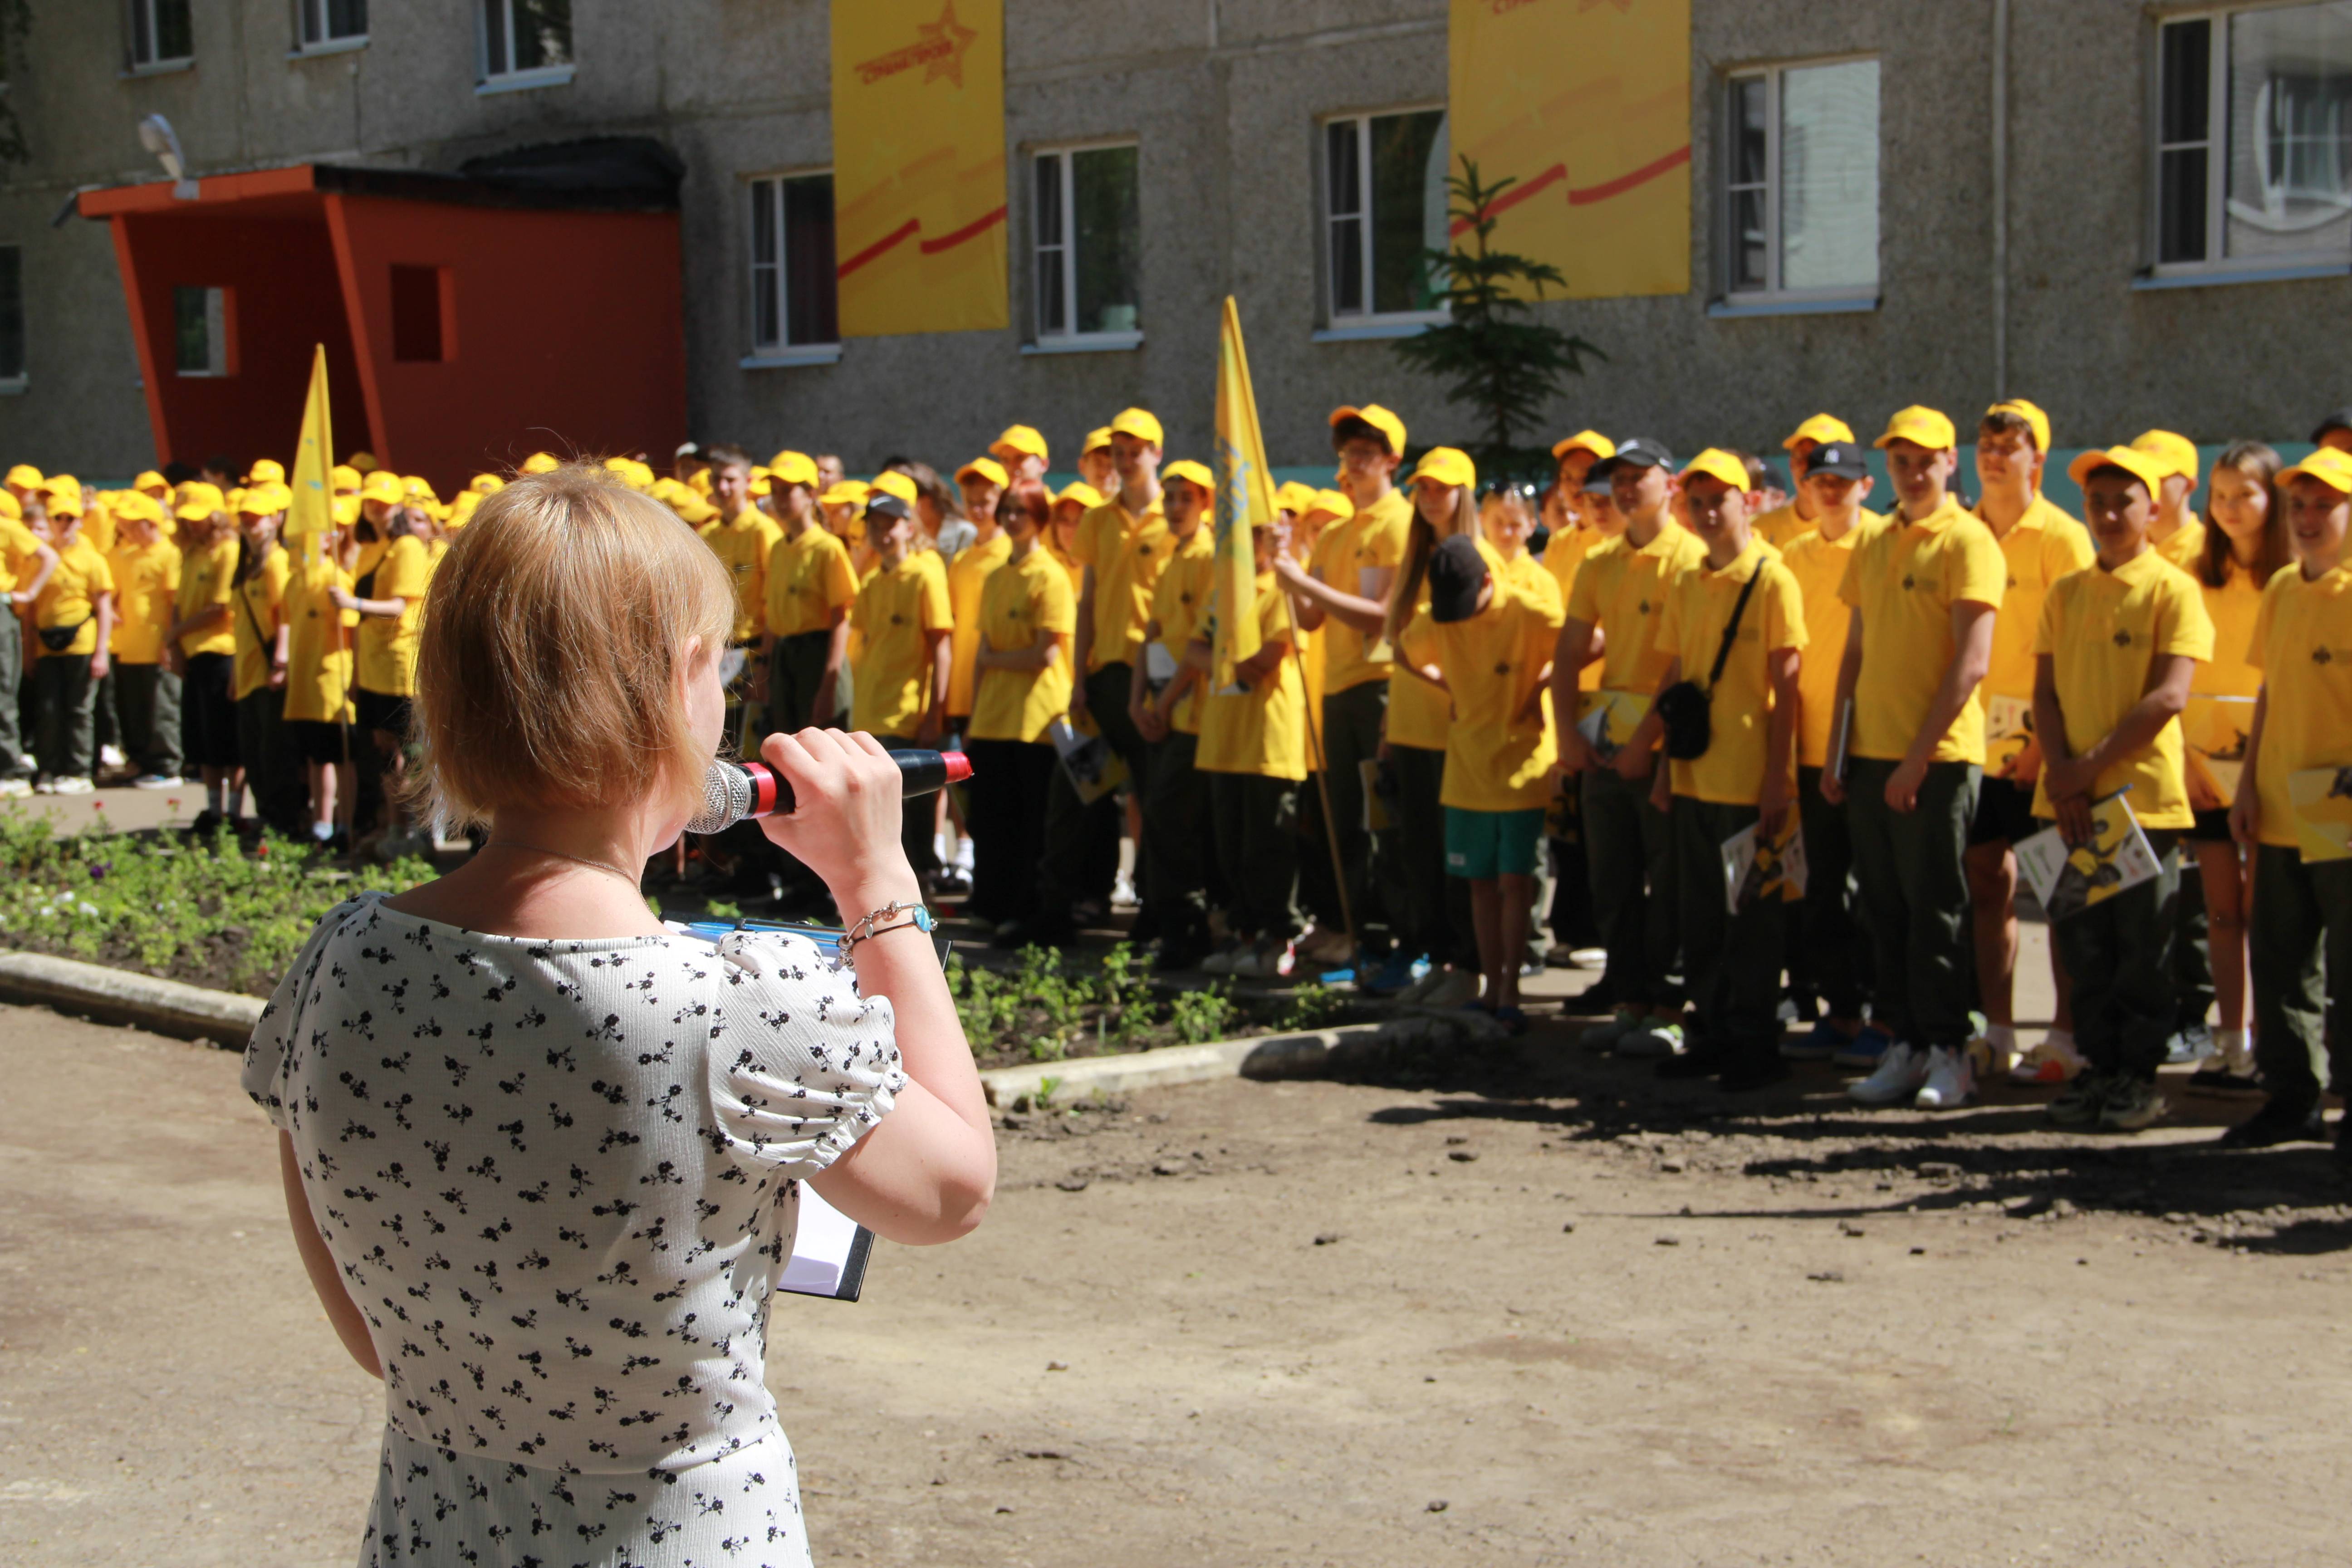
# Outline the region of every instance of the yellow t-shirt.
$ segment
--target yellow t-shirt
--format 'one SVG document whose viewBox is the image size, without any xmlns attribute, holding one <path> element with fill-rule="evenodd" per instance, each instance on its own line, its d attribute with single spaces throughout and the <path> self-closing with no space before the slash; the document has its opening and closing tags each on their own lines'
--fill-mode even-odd
<svg viewBox="0 0 2352 1568">
<path fill-rule="evenodd" d="M 1834 724 L 1835 693 L 1851 626 L 1851 609 L 1838 595 L 1853 552 L 1865 531 L 1884 521 L 1879 515 L 1858 508 L 1854 525 L 1834 542 L 1826 539 L 1816 525 L 1791 540 L 1781 557 L 1800 589 L 1807 634 L 1799 678 L 1801 706 L 1797 752 L 1801 767 L 1826 767 L 1829 745 Z"/>
<path fill-rule="evenodd" d="M 1195 767 L 1203 772 L 1250 774 L 1297 781 L 1306 778 L 1305 695 L 1297 659 L 1286 652 L 1274 669 L 1244 691 L 1211 691 L 1202 706 Z M 1263 647 L 1291 641 L 1290 620 L 1277 580 L 1270 570 L 1256 575 L 1255 609 Z M 1221 613 L 1221 605 L 1213 603 L 1212 616 Z"/>
<path fill-rule="evenodd" d="M 697 531 L 728 570 L 737 594 L 737 614 L 731 634 L 734 643 L 745 643 L 761 635 L 765 607 L 767 563 L 782 531 L 773 519 L 748 505 L 731 522 L 714 518 Z"/>
<path fill-rule="evenodd" d="M 860 589 L 852 612 L 853 630 L 850 647 L 854 695 L 852 728 L 882 736 L 910 739 L 929 705 L 933 667 L 925 633 L 950 631 L 952 620 L 945 567 L 936 552 L 918 549 L 894 568 L 879 568 Z"/>
<path fill-rule="evenodd" d="M 98 629 L 95 616 L 98 600 L 114 590 L 112 575 L 104 556 L 86 539 L 78 534 L 72 542 L 58 549 L 58 565 L 33 605 L 35 627 L 44 629 L 79 625 L 80 628 L 67 649 L 52 650 L 37 640 L 34 646 L 41 656 L 88 657 L 97 651 Z"/>
<path fill-rule="evenodd" d="M 2250 658 L 2263 596 L 2263 584 L 2233 560 L 2229 566 L 2227 583 L 2218 589 L 2200 582 L 2200 594 L 2214 630 L 2214 650 L 2210 658 L 2198 667 L 2192 682 L 2191 694 L 2252 698 L 2260 692 L 2263 683 L 2262 671 Z"/>
<path fill-rule="evenodd" d="M 356 687 L 380 695 L 410 696 L 415 690 L 415 670 L 424 598 L 431 575 L 431 558 L 423 542 L 412 535 L 393 540 L 373 571 L 372 584 L 358 596 L 373 600 L 402 599 L 406 605 L 398 618 L 363 617 L 356 630 Z"/>
<path fill-rule="evenodd" d="M 845 613 L 855 600 L 857 585 L 845 545 L 822 527 L 813 523 L 797 538 L 782 537 L 770 554 L 765 584 L 764 623 L 767 635 L 782 637 L 831 629 L 837 612 Z"/>
<path fill-rule="evenodd" d="M 1804 519 L 1799 513 L 1796 502 L 1792 500 L 1759 516 L 1751 522 L 1751 532 L 1784 553 L 1790 545 L 1799 539 L 1818 531 L 1819 519 Z"/>
<path fill-rule="evenodd" d="M 2053 686 L 2064 715 L 2068 747 L 2077 756 L 2105 737 L 2146 694 L 2152 663 L 2157 658 L 2183 654 L 2202 662 L 2214 653 L 2214 629 L 2195 581 L 2151 548 L 2111 573 L 2095 565 L 2062 579 L 2048 591 L 2034 653 L 2052 658 Z M 2152 745 L 2103 770 L 2093 789 L 2095 800 L 2127 786 L 2126 805 L 2145 827 L 2185 829 L 2195 825 L 2186 783 L 2183 738 L 2177 717 L 2163 727 Z M 2045 771 L 2036 787 L 2033 809 L 2038 816 L 2053 816 Z"/>
<path fill-rule="evenodd" d="M 273 547 L 266 560 L 232 591 L 232 633 L 236 646 L 232 686 L 232 698 L 239 700 L 267 686 L 278 629 L 283 617 L 285 587 L 291 569 L 285 549 Z"/>
<path fill-rule="evenodd" d="M 1406 653 L 1439 666 L 1447 682 L 1451 710 L 1440 799 L 1443 805 L 1482 813 L 1543 809 L 1554 792 L 1548 772 L 1557 759 L 1557 742 L 1544 672 L 1551 661 L 1565 613 L 1556 581 L 1539 562 L 1524 555 L 1497 572 L 1489 567 L 1495 593 L 1487 606 L 1465 621 L 1439 625 L 1423 607 L 1405 634 Z"/>
<path fill-rule="evenodd" d="M 12 592 L 36 574 L 33 565 L 42 543 L 31 531 L 14 519 L 0 517 L 0 593 Z"/>
<path fill-rule="evenodd" d="M 1012 541 L 1000 526 L 990 539 L 967 546 L 946 566 L 953 627 L 951 634 L 951 664 L 946 711 L 951 716 L 970 716 L 973 710 L 977 653 L 981 636 L 982 599 L 984 583 L 1011 557 Z"/>
<path fill-rule="evenodd" d="M 2203 552 L 2206 536 L 2206 524 L 2193 519 L 2177 531 L 2168 538 L 2152 546 L 2158 553 L 2178 567 L 2195 575 L 2198 559 Z"/>
<path fill-rule="evenodd" d="M 1067 710 L 1073 686 L 1070 653 L 1076 627 L 1076 595 L 1064 569 L 1043 548 L 1034 548 L 1019 559 L 1008 561 L 991 573 L 983 584 L 976 615 L 976 634 L 984 633 L 992 649 L 1009 652 L 1036 647 L 1041 638 L 1053 638 L 1061 644 L 1061 656 L 1043 669 L 1029 672 L 995 667 L 980 671 L 968 734 L 973 739 L 1038 742 L 1047 726 Z"/>
<path fill-rule="evenodd" d="M 1957 650 L 1950 620 L 1952 605 L 1965 601 L 2000 606 L 2007 577 L 2007 560 L 1988 528 L 1949 499 L 1923 522 L 1906 522 L 1898 511 L 1864 536 L 1852 553 L 1839 592 L 1842 602 L 1861 610 L 1864 637 L 1864 660 L 1856 688 L 1852 756 L 1897 762 L 1907 754 Z M 1983 763 L 1986 754 L 1981 692 L 1973 690 L 1948 731 L 1937 742 L 1930 761 Z"/>
<path fill-rule="evenodd" d="M 1205 519 L 1189 540 L 1178 542 L 1171 533 L 1169 542 L 1170 555 L 1154 588 L 1150 617 L 1160 626 L 1160 639 L 1181 669 L 1188 643 L 1197 636 L 1207 637 L 1206 623 L 1214 584 L 1214 545 L 1213 527 Z M 1181 733 L 1199 735 L 1202 701 L 1208 678 L 1204 673 L 1171 711 L 1171 727 Z"/>
<path fill-rule="evenodd" d="M 1402 558 L 1414 508 L 1402 490 L 1392 489 L 1365 510 L 1326 526 L 1309 565 L 1310 574 L 1341 592 L 1363 597 L 1362 575 L 1366 571 L 1395 570 Z M 1390 676 L 1393 655 L 1381 633 L 1366 634 L 1327 615 L 1324 628 L 1324 692 L 1331 695 Z"/>
<path fill-rule="evenodd" d="M 1624 535 L 1596 544 L 1586 555 L 1566 607 L 1567 616 L 1598 626 L 1606 637 L 1599 688 L 1653 696 L 1673 654 L 1658 647 L 1655 630 L 1674 581 L 1704 564 L 1706 549 L 1695 534 L 1668 518 L 1647 545 L 1636 546 Z"/>
<path fill-rule="evenodd" d="M 285 585 L 282 614 L 289 628 L 288 668 L 283 716 L 288 721 L 349 723 L 353 719 L 349 700 L 352 664 L 352 639 L 346 616 L 335 607 L 329 592 L 337 585 L 352 592 L 354 579 L 331 558 L 305 561 L 291 569 Z"/>
<path fill-rule="evenodd" d="M 1040 548 L 1063 568 L 1069 580 L 1074 599 L 1083 587 L 1083 566 L 1073 554 L 1064 549 L 1051 537 L 1049 529 L 1047 537 L 1040 540 Z"/>
<path fill-rule="evenodd" d="M 1394 667 L 1390 678 L 1388 707 L 1384 725 L 1384 738 L 1392 745 L 1404 745 L 1439 752 L 1447 750 L 1452 721 L 1449 698 L 1401 665 Z M 1500 576 L 1507 568 L 1501 555 L 1481 533 L 1475 542 L 1490 573 Z M 1430 595 L 1425 578 L 1415 595 L 1414 616 L 1406 619 L 1406 626 L 1429 608 Z"/>
<path fill-rule="evenodd" d="M 2293 773 L 2317 767 L 2352 765 L 2352 566 L 2340 565 L 2314 581 L 2305 581 L 2299 566 L 2290 565 L 2276 574 L 2264 590 L 2248 660 L 2265 674 L 2263 733 L 2256 765 L 2262 844 L 2292 847 L 2298 843 L 2289 781 Z"/>
<path fill-rule="evenodd" d="M 183 555 L 173 619 L 185 622 L 208 606 L 229 606 L 238 542 L 233 535 L 223 535 Z M 234 635 L 230 625 L 225 620 L 210 632 L 186 634 L 180 639 L 184 655 L 234 654 Z"/>
<path fill-rule="evenodd" d="M 1662 655 L 1681 660 L 1681 677 L 1705 688 L 1743 585 L 1756 578 L 1720 679 L 1710 689 L 1710 745 L 1700 758 L 1671 762 L 1673 793 L 1713 804 L 1755 805 L 1765 773 L 1773 698 L 1767 657 L 1782 649 L 1806 649 L 1810 637 L 1801 584 L 1785 562 L 1762 541 L 1752 539 L 1747 550 L 1719 572 L 1703 563 L 1671 584 L 1655 638 Z"/>
<path fill-rule="evenodd" d="M 1143 629 L 1149 616 L 1152 591 L 1166 562 L 1168 533 L 1162 501 L 1155 500 L 1141 517 L 1132 516 L 1117 499 L 1086 512 L 1077 523 L 1072 552 L 1081 565 L 1092 569 L 1095 581 L 1092 637 L 1087 672 L 1115 662 L 1131 663 L 1140 656 Z"/>
<path fill-rule="evenodd" d="M 1995 621 L 1990 667 L 1982 689 L 1983 696 L 2011 698 L 2031 702 L 2034 685 L 2035 647 L 2045 594 L 2053 583 L 2092 565 L 2096 553 L 2086 527 L 2039 494 L 2009 532 L 1996 536 L 2007 566 L 2006 586 Z"/>
<path fill-rule="evenodd" d="M 117 544 L 117 524 L 110 510 L 103 504 L 93 500 L 88 502 L 79 529 L 80 536 L 88 541 L 103 556 L 111 558 Z"/>
<path fill-rule="evenodd" d="M 161 662 L 164 634 L 173 619 L 181 574 L 181 554 L 176 547 L 160 539 L 143 545 L 120 540 L 108 563 L 116 586 L 116 614 L 110 652 L 118 663 L 150 666 Z"/>
</svg>

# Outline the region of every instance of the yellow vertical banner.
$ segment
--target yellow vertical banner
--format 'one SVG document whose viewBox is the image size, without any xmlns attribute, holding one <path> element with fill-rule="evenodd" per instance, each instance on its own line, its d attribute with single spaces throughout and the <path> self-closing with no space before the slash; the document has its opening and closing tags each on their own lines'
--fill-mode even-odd
<svg viewBox="0 0 2352 1568">
<path fill-rule="evenodd" d="M 1252 529 L 1275 521 L 1275 498 L 1234 299 L 1228 295 L 1223 305 L 1214 408 L 1216 497 L 1213 527 L 1215 629 L 1213 659 L 1217 687 L 1232 683 L 1234 664 L 1256 655 L 1261 644 L 1256 615 L 1256 575 Z"/>
<path fill-rule="evenodd" d="M 332 437 L 326 357 L 322 344 L 314 347 L 314 363 L 308 389 L 294 461 L 288 479 L 292 498 L 281 528 L 288 542 L 315 537 L 332 526 L 332 494 L 331 484 Z"/>
<path fill-rule="evenodd" d="M 835 0 L 831 8 L 832 124 L 840 331 L 847 337 L 1002 328 L 1009 324 L 1002 0 Z"/>
<path fill-rule="evenodd" d="M 1691 287 L 1690 0 L 1451 0 L 1449 139 L 1454 174 L 1467 155 L 1488 184 L 1506 175 L 1517 180 L 1494 205 L 1500 220 L 1492 246 L 1558 266 L 1571 298 L 1684 293 Z"/>
</svg>

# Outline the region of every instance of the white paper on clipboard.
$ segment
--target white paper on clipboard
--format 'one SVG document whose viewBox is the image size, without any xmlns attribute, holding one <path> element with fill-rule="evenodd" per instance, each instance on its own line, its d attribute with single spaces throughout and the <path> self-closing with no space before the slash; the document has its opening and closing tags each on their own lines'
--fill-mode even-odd
<svg viewBox="0 0 2352 1568">
<path fill-rule="evenodd" d="M 798 1216 L 792 1252 L 779 1274 L 775 1288 L 786 1292 L 855 1302 L 858 1300 L 873 1239 L 872 1234 L 828 1204 L 804 1183 L 801 1183 L 797 1197 Z"/>
</svg>

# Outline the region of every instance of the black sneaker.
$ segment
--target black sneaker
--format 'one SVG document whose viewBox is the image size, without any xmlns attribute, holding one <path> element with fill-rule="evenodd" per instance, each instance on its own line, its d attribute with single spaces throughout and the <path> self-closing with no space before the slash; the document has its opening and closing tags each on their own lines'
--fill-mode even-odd
<svg viewBox="0 0 2352 1568">
<path fill-rule="evenodd" d="M 2066 1126 L 2087 1126 L 2099 1121 L 2108 1098 L 2116 1084 L 2116 1077 L 2095 1068 L 2086 1068 L 2047 1105 L 2046 1112 L 2052 1122 Z"/>
<path fill-rule="evenodd" d="M 2225 1067 L 2201 1068 L 2190 1076 L 2189 1082 L 2192 1090 L 2206 1094 L 2233 1096 L 2259 1095 L 2263 1091 L 2259 1077 L 2253 1073 L 2234 1071 Z"/>
<path fill-rule="evenodd" d="M 2273 1100 L 2267 1102 L 2248 1120 L 2224 1131 L 2218 1141 L 2219 1147 L 2244 1150 L 2263 1149 L 2297 1142 L 2324 1142 L 2326 1138 L 2323 1112 L 2317 1104 L 2300 1110 Z"/>
</svg>

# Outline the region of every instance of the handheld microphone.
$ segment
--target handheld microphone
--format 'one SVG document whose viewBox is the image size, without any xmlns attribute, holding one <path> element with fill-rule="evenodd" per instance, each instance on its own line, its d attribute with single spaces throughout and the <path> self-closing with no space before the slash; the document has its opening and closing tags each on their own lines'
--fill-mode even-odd
<svg viewBox="0 0 2352 1568">
<path fill-rule="evenodd" d="M 701 835 L 714 834 L 746 819 L 792 813 L 795 804 L 792 784 L 762 763 L 715 758 L 705 776 L 701 809 L 686 824 L 685 832 Z M 912 797 L 933 793 L 950 784 L 962 782 L 973 774 L 970 760 L 962 752 L 909 750 L 888 752 L 900 770 L 903 795 Z"/>
</svg>

